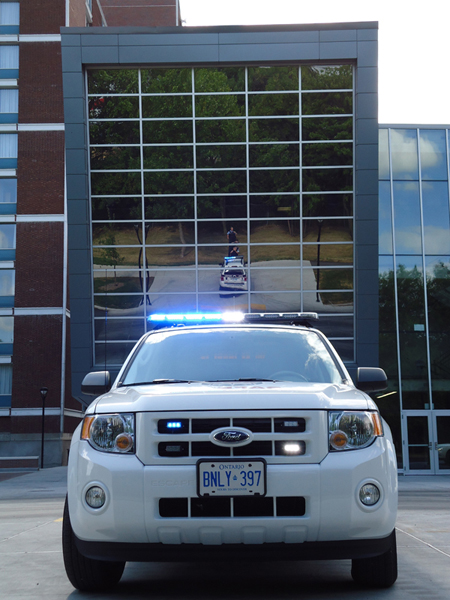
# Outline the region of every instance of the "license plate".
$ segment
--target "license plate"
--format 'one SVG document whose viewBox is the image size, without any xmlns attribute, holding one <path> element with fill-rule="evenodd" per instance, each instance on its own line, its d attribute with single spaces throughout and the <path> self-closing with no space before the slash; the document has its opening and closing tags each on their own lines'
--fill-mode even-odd
<svg viewBox="0 0 450 600">
<path fill-rule="evenodd" d="M 249 496 L 258 495 L 262 496 L 266 494 L 266 462 L 262 459 L 257 459 L 253 460 L 228 460 L 212 461 L 202 460 L 197 463 L 197 470 L 198 496 Z"/>
</svg>

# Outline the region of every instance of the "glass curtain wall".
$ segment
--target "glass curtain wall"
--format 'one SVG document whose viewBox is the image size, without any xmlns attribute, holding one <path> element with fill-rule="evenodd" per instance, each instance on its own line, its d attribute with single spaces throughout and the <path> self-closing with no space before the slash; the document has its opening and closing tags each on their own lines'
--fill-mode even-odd
<svg viewBox="0 0 450 600">
<path fill-rule="evenodd" d="M 353 120 L 353 69 L 350 65 L 338 66 L 295 66 L 98 70 L 88 71 L 88 89 L 94 309 L 97 364 L 121 364 L 136 340 L 147 330 L 149 313 L 200 311 L 241 310 L 250 312 L 315 311 L 321 315 L 320 326 L 330 337 L 345 360 L 354 360 Z M 230 273 L 224 258 L 236 254 L 243 259 L 241 268 Z"/>
<path fill-rule="evenodd" d="M 376 400 L 394 431 L 400 467 L 404 466 L 409 470 L 431 470 L 437 472 L 450 468 L 450 460 L 446 460 L 444 448 L 450 441 L 450 235 L 449 180 L 449 129 L 389 129 L 380 129 L 379 193 L 380 205 L 379 253 L 380 307 L 380 364 L 387 372 L 391 387 Z M 401 456 L 402 440 L 405 440 L 406 455 Z"/>
</svg>

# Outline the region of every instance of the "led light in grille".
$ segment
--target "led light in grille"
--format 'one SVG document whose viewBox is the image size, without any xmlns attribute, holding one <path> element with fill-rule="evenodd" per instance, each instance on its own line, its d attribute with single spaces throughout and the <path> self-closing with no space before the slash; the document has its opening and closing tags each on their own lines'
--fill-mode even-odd
<svg viewBox="0 0 450 600">
<path fill-rule="evenodd" d="M 306 445 L 304 441 L 276 441 L 275 446 L 275 454 L 279 456 L 297 456 L 304 455 L 306 450 Z"/>
<path fill-rule="evenodd" d="M 158 433 L 163 434 L 180 434 L 189 432 L 189 419 L 163 419 L 158 421 Z"/>
</svg>

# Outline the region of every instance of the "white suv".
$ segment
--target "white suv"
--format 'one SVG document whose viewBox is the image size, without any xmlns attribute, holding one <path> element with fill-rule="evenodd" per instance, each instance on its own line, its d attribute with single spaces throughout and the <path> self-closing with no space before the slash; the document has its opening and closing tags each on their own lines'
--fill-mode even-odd
<svg viewBox="0 0 450 600">
<path fill-rule="evenodd" d="M 84 592 L 112 587 L 120 580 L 126 561 L 188 561 L 226 558 L 262 559 L 352 559 L 352 578 L 362 586 L 391 587 L 397 576 L 395 529 L 397 506 L 397 474 L 395 453 L 390 430 L 367 393 L 386 389 L 386 376 L 380 368 L 359 368 L 355 387 L 338 355 L 323 334 L 305 323 L 315 315 L 292 314 L 286 315 L 241 315 L 241 323 L 204 325 L 192 324 L 199 315 L 184 317 L 185 327 L 170 327 L 171 317 L 160 316 L 165 326 L 147 333 L 134 347 L 111 388 L 107 371 L 87 374 L 82 391 L 97 396 L 73 436 L 69 459 L 68 491 L 63 524 L 63 547 L 66 572 L 73 585 Z"/>
</svg>

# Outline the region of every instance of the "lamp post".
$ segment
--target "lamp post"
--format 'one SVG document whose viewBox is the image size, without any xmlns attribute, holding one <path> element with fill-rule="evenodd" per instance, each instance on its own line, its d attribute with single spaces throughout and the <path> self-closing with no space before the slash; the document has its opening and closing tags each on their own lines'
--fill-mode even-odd
<svg viewBox="0 0 450 600">
<path fill-rule="evenodd" d="M 40 392 L 42 400 L 42 425 L 41 448 L 41 469 L 43 468 L 44 464 L 44 433 L 45 427 L 44 429 L 45 419 L 45 402 L 48 391 L 48 388 L 44 387 L 40 388 Z"/>
</svg>

